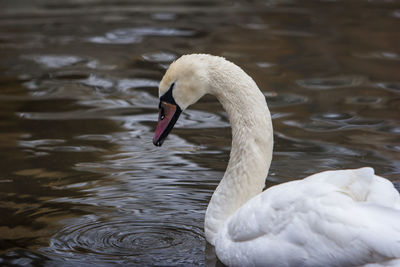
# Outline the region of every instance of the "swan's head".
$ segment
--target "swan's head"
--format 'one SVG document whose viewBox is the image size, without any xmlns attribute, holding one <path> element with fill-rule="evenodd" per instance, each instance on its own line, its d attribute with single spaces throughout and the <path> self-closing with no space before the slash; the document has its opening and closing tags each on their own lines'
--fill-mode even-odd
<svg viewBox="0 0 400 267">
<path fill-rule="evenodd" d="M 159 85 L 159 95 L 160 97 L 158 122 L 153 140 L 154 145 L 161 146 L 163 142 L 171 130 L 178 119 L 182 111 L 199 100 L 204 95 L 210 92 L 210 84 L 208 74 L 208 69 L 209 61 L 215 57 L 208 55 L 192 54 L 194 55 L 185 55 L 178 59 L 170 65 Z"/>
</svg>

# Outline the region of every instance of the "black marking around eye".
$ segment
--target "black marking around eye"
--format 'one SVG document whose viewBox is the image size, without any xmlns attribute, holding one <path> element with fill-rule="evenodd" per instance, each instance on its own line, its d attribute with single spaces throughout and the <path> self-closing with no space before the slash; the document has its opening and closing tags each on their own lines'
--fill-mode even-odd
<svg viewBox="0 0 400 267">
<path fill-rule="evenodd" d="M 173 97 L 172 91 L 175 85 L 175 83 L 172 83 L 170 87 L 167 92 L 163 94 L 160 98 L 160 103 L 163 102 L 169 103 L 178 106 Z"/>
</svg>

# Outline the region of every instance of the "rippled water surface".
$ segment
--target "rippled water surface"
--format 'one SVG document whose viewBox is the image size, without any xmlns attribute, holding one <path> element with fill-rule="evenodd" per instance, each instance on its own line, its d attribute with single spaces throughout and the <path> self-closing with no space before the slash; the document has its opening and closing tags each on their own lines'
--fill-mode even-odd
<svg viewBox="0 0 400 267">
<path fill-rule="evenodd" d="M 151 141 L 157 117 L 158 83 L 169 64 L 182 54 L 200 52 L 221 55 L 238 64 L 252 76 L 266 96 L 272 113 L 275 133 L 275 150 L 267 185 L 298 179 L 322 170 L 371 166 L 380 174 L 395 182 L 400 179 L 400 1 L 327 1 L 263 0 L 173 1 L 33 0 L 5 0 L 0 2 L 0 231 L 0 266 L 215 266 L 215 256 L 204 240 L 203 223 L 205 210 L 210 197 L 225 169 L 230 148 L 230 130 L 226 115 L 213 97 L 207 97 L 184 113 L 173 132 L 161 148 L 154 147 Z"/>
</svg>

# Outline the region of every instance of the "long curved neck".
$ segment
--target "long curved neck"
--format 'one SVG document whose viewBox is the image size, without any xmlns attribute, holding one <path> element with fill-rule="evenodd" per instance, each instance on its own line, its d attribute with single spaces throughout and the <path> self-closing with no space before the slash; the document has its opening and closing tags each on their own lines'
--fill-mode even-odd
<svg viewBox="0 0 400 267">
<path fill-rule="evenodd" d="M 220 63 L 217 68 L 211 68 L 213 72 L 212 76 L 212 92 L 219 100 L 228 114 L 232 129 L 232 146 L 229 163 L 223 178 L 212 196 L 206 212 L 205 223 L 205 233 L 207 241 L 214 245 L 216 236 L 221 227 L 224 223 L 233 213 L 250 199 L 261 192 L 265 184 L 265 180 L 271 163 L 273 144 L 273 133 L 271 117 L 264 96 L 255 83 L 243 70 L 229 62 L 225 61 Z"/>
</svg>

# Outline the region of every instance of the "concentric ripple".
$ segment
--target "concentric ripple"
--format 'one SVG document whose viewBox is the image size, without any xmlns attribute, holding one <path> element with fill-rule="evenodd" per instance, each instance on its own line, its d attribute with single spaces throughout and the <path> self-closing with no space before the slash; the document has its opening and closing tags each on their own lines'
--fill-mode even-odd
<svg viewBox="0 0 400 267">
<path fill-rule="evenodd" d="M 196 226 L 179 224 L 179 223 L 149 221 L 147 220 L 141 221 L 115 220 L 109 221 L 93 220 L 90 222 L 83 222 L 76 224 L 70 225 L 54 235 L 51 239 L 50 245 L 45 252 L 49 257 L 54 256 L 66 258 L 72 260 L 78 260 L 84 254 L 86 258 L 92 258 L 94 264 L 97 260 L 102 263 L 107 262 L 143 263 L 167 265 L 172 264 L 199 263 L 203 260 L 198 256 L 203 254 L 205 241 L 200 228 Z"/>
</svg>

